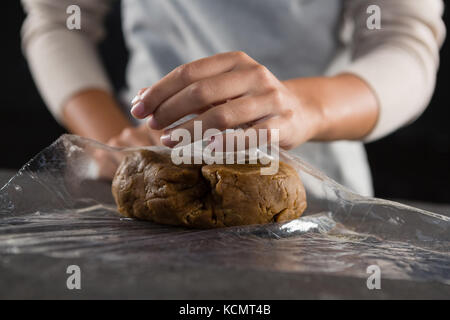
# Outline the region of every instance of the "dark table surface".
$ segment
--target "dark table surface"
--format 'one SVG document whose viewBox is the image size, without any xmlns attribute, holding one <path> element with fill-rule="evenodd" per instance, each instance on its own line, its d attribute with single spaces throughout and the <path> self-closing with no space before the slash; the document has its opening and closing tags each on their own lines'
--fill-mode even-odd
<svg viewBox="0 0 450 320">
<path fill-rule="evenodd" d="M 123 261 L 118 263 L 92 258 L 56 258 L 41 254 L 11 254 L 0 254 L 0 299 L 20 299 L 24 298 L 51 299 L 131 298 L 166 299 L 322 299 L 335 298 L 382 299 L 403 298 L 450 299 L 450 286 L 436 282 L 422 282 L 382 279 L 382 290 L 369 290 L 366 285 L 366 279 L 310 273 L 282 272 L 212 266 L 167 265 L 156 262 L 150 265 Z M 82 290 L 68 290 L 66 285 L 67 277 L 66 268 L 73 264 L 78 265 L 82 271 Z M 441 205 L 425 203 L 413 203 L 406 201 L 399 201 L 438 213 L 450 215 L 450 205 Z M 0 170 L 0 185 L 3 185 L 14 172 L 5 170 Z"/>
</svg>

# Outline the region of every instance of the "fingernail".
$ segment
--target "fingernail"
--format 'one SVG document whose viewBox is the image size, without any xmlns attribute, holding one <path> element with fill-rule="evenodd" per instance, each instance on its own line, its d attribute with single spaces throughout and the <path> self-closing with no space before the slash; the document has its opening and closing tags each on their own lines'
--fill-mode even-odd
<svg viewBox="0 0 450 320">
<path fill-rule="evenodd" d="M 139 118 L 144 118 L 146 115 L 144 102 L 140 101 L 134 105 L 131 110 L 131 113 L 134 117 Z"/>
<path fill-rule="evenodd" d="M 157 123 L 153 116 L 154 115 L 150 115 L 148 118 L 148 119 L 147 123 L 149 127 L 153 129 L 158 130 L 159 128 Z"/>
<path fill-rule="evenodd" d="M 167 146 L 169 146 L 173 143 L 171 139 L 170 134 L 164 134 L 166 135 L 162 135 L 160 138 L 161 143 Z"/>
<path fill-rule="evenodd" d="M 137 102 L 141 100 L 141 99 L 140 95 L 136 95 L 133 99 L 132 98 L 131 105 L 133 105 Z"/>
<path fill-rule="evenodd" d="M 141 99 L 145 99 L 146 97 L 149 93 L 151 89 L 151 86 L 146 89 L 145 90 L 142 94 L 140 94 Z"/>
</svg>

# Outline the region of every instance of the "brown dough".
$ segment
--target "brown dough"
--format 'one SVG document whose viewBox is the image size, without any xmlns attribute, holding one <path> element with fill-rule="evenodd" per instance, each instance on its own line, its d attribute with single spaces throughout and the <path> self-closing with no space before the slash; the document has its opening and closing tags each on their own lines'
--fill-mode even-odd
<svg viewBox="0 0 450 320">
<path fill-rule="evenodd" d="M 169 154 L 159 154 L 148 150 L 144 150 L 128 155 L 121 163 L 115 175 L 112 186 L 112 191 L 120 213 L 124 216 L 152 221 L 158 223 L 199 228 L 209 228 L 286 221 L 300 217 L 307 205 L 305 191 L 297 172 L 287 164 L 280 162 L 278 172 L 273 175 L 260 175 L 261 164 L 209 165 L 173 165 Z"/>
</svg>

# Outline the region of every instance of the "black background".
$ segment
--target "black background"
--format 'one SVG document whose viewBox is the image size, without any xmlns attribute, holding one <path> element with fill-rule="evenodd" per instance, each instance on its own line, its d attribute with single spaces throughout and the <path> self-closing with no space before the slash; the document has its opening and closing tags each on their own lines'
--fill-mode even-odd
<svg viewBox="0 0 450 320">
<path fill-rule="evenodd" d="M 414 123 L 381 140 L 371 143 L 366 146 L 373 174 L 376 196 L 386 198 L 395 198 L 450 203 L 450 130 L 449 126 L 450 112 L 448 95 L 450 78 L 448 57 L 450 49 L 448 40 L 441 51 L 441 66 L 438 78 L 436 91 L 430 105 L 421 118 Z M 0 51 L 2 78 L 0 101 L 0 168 L 18 169 L 35 154 L 55 140 L 65 130 L 58 125 L 47 110 L 35 87 L 20 48 L 20 29 L 24 16 L 20 1 L 2 1 L 0 27 L 2 38 L 2 46 Z M 115 8 L 107 20 L 108 36 L 99 47 L 106 67 L 116 89 L 124 86 L 124 72 L 127 56 L 121 36 L 119 2 L 115 2 Z M 450 25 L 448 12 L 445 13 L 446 26 Z"/>
</svg>

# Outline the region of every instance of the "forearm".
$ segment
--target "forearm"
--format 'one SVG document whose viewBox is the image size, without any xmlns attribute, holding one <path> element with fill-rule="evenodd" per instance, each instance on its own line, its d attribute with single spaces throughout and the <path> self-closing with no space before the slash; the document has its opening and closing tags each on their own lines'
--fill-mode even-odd
<svg viewBox="0 0 450 320">
<path fill-rule="evenodd" d="M 111 138 L 120 134 L 124 128 L 131 126 L 130 122 L 120 109 L 115 100 L 108 92 L 100 90 L 93 89 L 83 91 L 71 97 L 63 107 L 62 120 L 67 129 L 72 133 L 106 143 Z"/>
<path fill-rule="evenodd" d="M 420 1 L 400 0 L 393 1 L 379 0 L 345 0 L 344 16 L 351 20 L 354 27 L 352 37 L 346 36 L 344 41 L 351 52 L 350 60 L 348 65 L 335 65 L 339 71 L 352 74 L 362 79 L 368 84 L 375 94 L 379 103 L 379 114 L 377 122 L 370 134 L 364 137 L 364 141 L 372 141 L 380 138 L 415 120 L 424 110 L 428 104 L 434 90 L 436 74 L 439 62 L 439 48 L 445 38 L 445 27 L 441 17 L 444 5 L 442 0 L 424 0 Z M 380 29 L 367 28 L 367 8 L 371 5 L 378 5 L 381 11 L 381 22 Z"/>
<path fill-rule="evenodd" d="M 22 27 L 22 47 L 37 87 L 50 111 L 59 122 L 64 122 L 62 114 L 63 108 L 73 96 L 85 90 L 96 88 L 95 89 L 112 92 L 112 87 L 98 55 L 96 45 L 104 33 L 103 18 L 107 11 L 110 0 L 91 1 L 87 0 L 77 0 L 73 1 L 65 0 L 54 1 L 50 0 L 22 0 L 27 16 Z M 69 30 L 66 25 L 67 14 L 65 9 L 72 4 L 79 5 L 82 9 L 82 21 L 84 21 L 80 30 Z"/>
<path fill-rule="evenodd" d="M 349 74 L 342 74 L 332 77 L 301 78 L 285 81 L 284 83 L 288 89 L 296 95 L 301 103 L 317 109 L 318 118 L 312 138 L 312 140 L 322 141 L 341 140 L 355 140 L 364 138 L 374 127 L 377 121 L 379 110 L 378 103 L 375 95 L 365 82 L 353 75 Z"/>
</svg>

